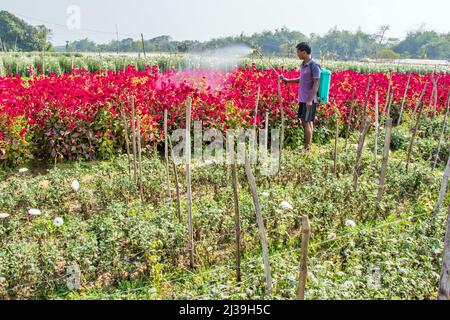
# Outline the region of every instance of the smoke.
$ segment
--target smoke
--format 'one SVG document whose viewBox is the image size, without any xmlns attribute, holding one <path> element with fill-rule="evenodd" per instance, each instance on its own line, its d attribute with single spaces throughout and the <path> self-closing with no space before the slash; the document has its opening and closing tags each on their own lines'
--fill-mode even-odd
<svg viewBox="0 0 450 320">
<path fill-rule="evenodd" d="M 228 71 L 228 70 L 236 68 L 242 60 L 248 56 L 253 53 L 253 49 L 248 46 L 244 44 L 236 44 L 228 46 L 210 50 L 206 50 L 198 53 L 192 53 L 186 56 L 185 64 L 188 68 L 211 69 Z"/>
</svg>

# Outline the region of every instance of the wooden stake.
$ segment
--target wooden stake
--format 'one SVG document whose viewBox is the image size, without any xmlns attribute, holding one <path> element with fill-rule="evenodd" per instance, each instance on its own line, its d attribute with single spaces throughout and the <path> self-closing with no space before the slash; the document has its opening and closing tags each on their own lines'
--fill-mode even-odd
<svg viewBox="0 0 450 320">
<path fill-rule="evenodd" d="M 388 166 L 389 157 L 391 141 L 393 124 L 393 121 L 390 117 L 387 121 L 386 128 L 386 132 L 384 150 L 382 166 L 379 178 L 379 186 L 377 200 L 378 203 L 381 202 L 383 196 Z"/>
<path fill-rule="evenodd" d="M 398 121 L 398 125 L 400 125 L 402 118 L 403 113 L 406 100 L 408 91 L 409 89 L 412 73 L 410 71 L 409 74 L 407 84 L 405 90 L 404 96 L 402 100 L 402 104 L 401 106 L 400 113 Z"/>
<path fill-rule="evenodd" d="M 164 132 L 165 152 L 165 161 L 166 173 L 166 177 L 167 195 L 170 200 L 171 198 L 171 189 L 170 185 L 169 168 L 169 154 L 168 135 L 168 109 L 164 110 Z"/>
<path fill-rule="evenodd" d="M 440 192 L 437 204 L 435 210 L 434 209 L 433 220 L 434 220 L 441 209 L 444 201 L 445 196 L 447 191 L 448 183 L 450 176 L 450 157 L 449 157 L 446 168 L 444 174 Z"/>
<path fill-rule="evenodd" d="M 356 192 L 358 185 L 358 181 L 360 173 L 361 167 L 361 162 L 363 150 L 364 145 L 366 136 L 370 127 L 370 123 L 371 121 L 369 117 L 366 117 L 366 118 L 363 124 L 363 128 L 361 132 L 358 147 L 356 164 L 354 170 L 354 176 L 353 181 L 354 185 L 354 189 Z"/>
<path fill-rule="evenodd" d="M 436 153 L 435 161 L 433 166 L 433 170 L 435 170 L 436 169 L 439 158 L 441 148 L 444 138 L 446 130 L 448 117 L 449 116 L 450 98 L 450 90 L 449 92 L 445 116 L 444 121 L 442 128 L 438 146 L 437 155 Z"/>
<path fill-rule="evenodd" d="M 310 238 L 310 222 L 308 216 L 302 216 L 302 235 L 301 254 L 300 269 L 298 290 L 298 300 L 305 300 L 305 294 L 306 284 L 308 272 L 308 250 Z"/>
<path fill-rule="evenodd" d="M 128 169 L 129 175 L 131 178 L 131 158 L 129 142 L 128 127 L 128 121 L 126 118 L 125 112 L 123 106 L 120 109 L 120 113 L 121 113 L 124 130 L 125 141 L 126 145 L 126 149 L 128 161 Z"/>
<path fill-rule="evenodd" d="M 434 118 L 435 114 L 436 114 L 437 100 L 438 93 L 437 88 L 437 84 L 439 80 L 439 76 L 437 77 L 435 77 L 434 72 L 431 77 L 432 82 L 433 86 L 432 93 L 430 99 L 428 114 L 429 116 Z M 433 104 L 433 100 L 435 100 L 435 102 L 434 107 L 435 107 L 434 111 L 432 110 Z"/>
<path fill-rule="evenodd" d="M 394 93 L 395 89 L 393 87 L 392 90 L 391 94 L 388 108 L 386 116 L 387 119 L 390 119 L 391 117 L 391 109 L 394 97 Z"/>
<path fill-rule="evenodd" d="M 254 163 L 254 156 L 256 156 L 256 155 L 254 151 L 256 146 L 257 140 L 256 135 L 257 137 L 257 120 L 259 109 L 260 91 L 260 87 L 258 87 L 256 99 L 255 104 L 255 111 L 253 127 L 252 135 L 251 150 L 251 163 Z M 226 165 L 225 168 L 227 168 Z"/>
<path fill-rule="evenodd" d="M 420 123 L 423 111 L 424 106 L 421 102 L 420 107 L 419 114 L 417 118 L 415 128 L 414 128 L 410 143 L 408 152 L 407 161 L 406 171 L 408 172 L 410 162 L 411 154 L 413 149 L 414 143 L 417 133 L 418 130 L 420 126 Z M 425 85 L 425 89 L 426 89 L 428 82 Z M 421 101 L 421 99 L 418 100 Z"/>
<path fill-rule="evenodd" d="M 255 111 L 254 118 L 253 129 L 256 133 L 257 125 L 257 118 L 259 110 L 260 91 L 260 87 L 258 87 L 256 99 L 255 104 Z"/>
<path fill-rule="evenodd" d="M 178 218 L 180 225 L 181 223 L 181 213 L 182 215 L 181 208 L 181 194 L 180 190 L 179 183 L 177 168 L 173 151 L 173 148 L 172 144 L 171 139 L 168 139 L 170 150 L 172 161 L 173 168 L 175 181 L 176 191 L 177 198 L 178 214 Z"/>
<path fill-rule="evenodd" d="M 392 80 L 392 75 L 390 72 L 389 77 L 389 82 L 387 94 L 386 99 L 385 106 L 383 110 L 383 114 L 386 114 L 386 111 L 388 107 L 390 99 L 391 94 Z"/>
<path fill-rule="evenodd" d="M 364 119 L 366 116 L 366 109 L 368 105 L 370 91 L 371 83 L 371 78 L 369 75 L 366 91 L 365 101 L 363 106 L 361 110 L 360 109 L 360 114 L 359 119 Z M 364 122 L 361 122 L 360 126 L 361 124 L 360 130 L 362 130 L 364 125 Z"/>
<path fill-rule="evenodd" d="M 237 170 L 235 160 L 231 165 L 232 178 L 233 192 L 234 203 L 235 215 L 235 226 L 236 248 L 236 270 L 237 282 L 241 282 L 241 236 L 240 217 L 239 206 L 238 193 L 238 189 Z"/>
<path fill-rule="evenodd" d="M 429 81 L 427 80 L 424 86 L 424 88 L 415 106 L 413 114 L 413 120 L 415 119 L 416 115 L 418 109 L 421 104 L 427 89 Z"/>
<path fill-rule="evenodd" d="M 188 220 L 189 242 L 189 247 L 188 249 L 189 253 L 190 267 L 195 268 L 194 249 L 193 221 L 192 212 L 192 205 L 191 182 L 191 174 L 190 170 L 191 158 L 191 114 L 192 99 L 188 98 L 187 102 L 186 113 L 186 147 L 186 177 L 187 191 L 188 213 Z"/>
<path fill-rule="evenodd" d="M 442 267 L 438 297 L 438 300 L 446 301 L 450 300 L 450 206 L 449 206 L 447 222 L 446 234 L 444 246 L 444 251 Z"/>
<path fill-rule="evenodd" d="M 281 129 L 280 154 L 279 152 L 280 157 L 279 161 L 280 165 L 280 171 L 281 169 L 282 157 L 283 153 L 285 137 L 285 113 L 282 98 L 281 84 L 281 80 L 279 76 L 278 78 L 278 93 L 279 105 L 281 112 Z"/>
<path fill-rule="evenodd" d="M 130 102 L 132 109 L 132 139 L 133 159 L 134 179 L 137 184 L 137 161 L 136 163 L 137 158 L 137 154 L 136 135 L 136 120 L 135 116 L 136 112 L 135 111 L 134 98 L 132 95 L 130 98 Z"/>
<path fill-rule="evenodd" d="M 379 93 L 380 92 L 376 91 L 375 104 L 375 133 L 374 152 L 374 157 L 375 167 L 378 168 L 377 158 L 378 156 L 378 145 L 379 127 Z"/>
<path fill-rule="evenodd" d="M 336 129 L 335 134 L 335 141 L 334 160 L 334 165 L 333 172 L 335 176 L 337 175 L 337 171 L 338 153 L 338 144 L 339 134 L 340 116 L 339 112 L 338 110 L 336 114 L 337 116 L 335 128 Z"/>
<path fill-rule="evenodd" d="M 352 100 L 351 104 L 350 113 L 347 120 L 347 125 L 345 137 L 345 150 L 347 150 L 349 135 L 353 113 L 356 101 L 356 88 L 354 88 L 352 96 Z"/>
<path fill-rule="evenodd" d="M 143 188 L 142 169 L 142 152 L 141 133 L 141 120 L 139 116 L 137 119 L 137 139 L 138 155 L 138 159 L 139 179 L 139 186 L 141 201 L 143 201 Z"/>
<path fill-rule="evenodd" d="M 272 293 L 272 279 L 270 267 L 269 254 L 268 242 L 265 229 L 263 217 L 262 217 L 259 199 L 257 192 L 256 184 L 254 176 L 252 172 L 250 163 L 247 151 L 245 151 L 245 169 L 250 188 L 250 191 L 252 195 L 256 213 L 257 223 L 258 224 L 260 240 L 262 248 L 263 258 L 266 280 L 266 287 L 267 293 L 270 297 Z"/>
</svg>

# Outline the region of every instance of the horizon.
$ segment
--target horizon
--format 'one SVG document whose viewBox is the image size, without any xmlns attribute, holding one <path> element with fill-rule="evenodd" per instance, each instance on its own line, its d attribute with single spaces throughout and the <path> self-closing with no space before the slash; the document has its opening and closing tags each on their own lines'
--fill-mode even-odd
<svg viewBox="0 0 450 320">
<path fill-rule="evenodd" d="M 146 39 L 151 39 L 159 36 L 166 35 L 177 41 L 189 40 L 198 41 L 207 41 L 212 39 L 238 35 L 242 33 L 249 35 L 284 28 L 301 32 L 309 37 L 313 33 L 322 35 L 334 28 L 355 32 L 359 29 L 367 33 L 375 33 L 380 26 L 386 24 L 390 25 L 391 29 L 387 34 L 388 38 L 405 38 L 408 32 L 422 28 L 446 34 L 450 29 L 445 15 L 450 6 L 445 0 L 429 0 L 435 4 L 424 7 L 413 6 L 420 1 L 399 0 L 394 2 L 386 0 L 367 1 L 363 4 L 356 0 L 346 0 L 346 5 L 337 4 L 329 0 L 323 0 L 324 4 L 330 10 L 319 11 L 317 20 L 311 15 L 303 15 L 306 22 L 298 21 L 296 15 L 302 16 L 303 7 L 294 0 L 282 0 L 277 2 L 249 0 L 243 3 L 236 0 L 218 1 L 194 0 L 188 3 L 181 0 L 173 0 L 169 3 L 154 1 L 131 0 L 125 3 L 119 0 L 109 1 L 107 5 L 100 1 L 92 3 L 86 0 L 63 1 L 43 0 L 38 3 L 27 0 L 2 5 L 0 10 L 6 10 L 32 25 L 44 25 L 52 30 L 51 43 L 57 47 L 65 45 L 67 40 L 71 42 L 87 38 L 101 45 L 117 39 L 116 24 L 120 40 L 127 38 L 140 39 L 141 31 Z M 281 11 L 276 17 L 271 13 L 279 7 L 296 7 L 298 11 L 292 9 Z M 410 8 L 400 20 L 397 13 L 406 3 Z M 357 16 L 349 14 L 348 6 L 363 13 Z M 443 7 L 443 10 L 432 10 L 433 6 Z M 133 15 L 123 14 L 132 10 Z M 249 15 L 248 11 L 256 14 Z M 104 12 L 103 16 L 97 13 Z M 79 21 L 72 20 L 77 17 Z M 158 9 L 154 10 L 155 4 Z"/>
</svg>

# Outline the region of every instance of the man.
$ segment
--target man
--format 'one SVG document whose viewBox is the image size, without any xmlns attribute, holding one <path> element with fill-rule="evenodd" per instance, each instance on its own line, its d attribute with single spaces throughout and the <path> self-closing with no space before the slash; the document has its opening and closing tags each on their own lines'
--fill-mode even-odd
<svg viewBox="0 0 450 320">
<path fill-rule="evenodd" d="M 299 78 L 291 79 L 287 79 L 282 75 L 279 77 L 286 83 L 300 83 L 298 101 L 299 99 L 299 114 L 304 130 L 304 136 L 305 152 L 309 152 L 311 150 L 314 128 L 314 124 L 318 102 L 318 98 L 317 96 L 319 87 L 321 71 L 320 66 L 312 60 L 311 56 L 312 50 L 308 44 L 303 42 L 297 45 L 297 56 L 303 61 Z"/>
</svg>

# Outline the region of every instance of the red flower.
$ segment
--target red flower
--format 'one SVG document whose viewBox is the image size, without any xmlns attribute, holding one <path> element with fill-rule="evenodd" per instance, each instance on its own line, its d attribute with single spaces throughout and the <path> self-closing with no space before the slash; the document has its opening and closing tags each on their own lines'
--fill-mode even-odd
<svg viewBox="0 0 450 320">
<path fill-rule="evenodd" d="M 20 133 L 20 138 L 23 140 L 27 132 L 27 129 L 26 128 L 22 128 L 21 132 Z"/>
</svg>

